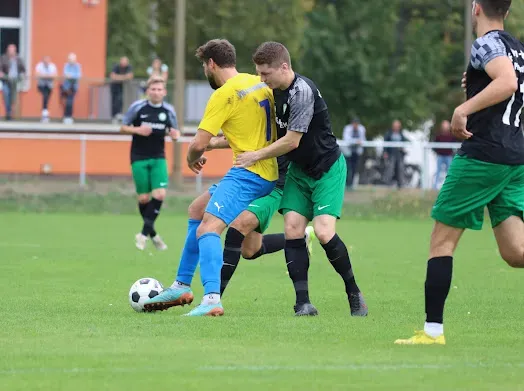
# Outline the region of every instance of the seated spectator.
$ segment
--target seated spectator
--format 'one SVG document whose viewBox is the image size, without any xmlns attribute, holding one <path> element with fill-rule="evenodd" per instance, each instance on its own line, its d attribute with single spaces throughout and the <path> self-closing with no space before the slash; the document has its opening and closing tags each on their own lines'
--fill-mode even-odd
<svg viewBox="0 0 524 391">
<path fill-rule="evenodd" d="M 159 58 L 155 58 L 153 61 L 151 66 L 147 68 L 147 73 L 149 77 L 156 76 L 161 76 L 167 83 L 168 77 L 168 67 L 167 65 L 162 63 L 162 62 Z"/>
<path fill-rule="evenodd" d="M 64 80 L 61 86 L 61 101 L 64 108 L 64 115 L 63 122 L 67 124 L 73 124 L 73 111 L 74 99 L 79 86 L 79 80 L 82 75 L 82 70 L 81 66 L 77 61 L 76 54 L 70 53 L 68 57 L 68 61 L 64 66 L 63 72 Z"/>
<path fill-rule="evenodd" d="M 6 53 L 0 57 L 0 77 L 2 84 L 3 95 L 6 113 L 5 120 L 11 120 L 13 111 L 16 111 L 16 106 L 19 82 L 23 80 L 25 75 L 26 71 L 23 61 L 18 55 L 16 45 L 12 44 L 7 46 Z"/>
<path fill-rule="evenodd" d="M 50 56 L 44 56 L 41 62 L 36 65 L 35 72 L 36 76 L 38 79 L 37 86 L 38 90 L 42 95 L 43 99 L 42 108 L 42 122 L 49 122 L 49 117 L 48 104 L 54 85 L 54 80 L 57 76 L 57 69 L 55 64 L 51 60 Z"/>
</svg>

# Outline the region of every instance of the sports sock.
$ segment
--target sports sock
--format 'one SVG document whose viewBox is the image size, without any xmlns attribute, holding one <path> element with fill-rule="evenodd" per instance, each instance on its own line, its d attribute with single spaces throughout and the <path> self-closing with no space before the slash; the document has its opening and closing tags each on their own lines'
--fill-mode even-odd
<svg viewBox="0 0 524 391">
<path fill-rule="evenodd" d="M 439 323 L 426 322 L 424 326 L 424 329 L 425 333 L 434 338 L 436 338 L 443 334 L 444 332 L 443 324 Z"/>
<path fill-rule="evenodd" d="M 159 200 L 153 197 L 148 204 L 143 216 L 144 222 L 142 233 L 145 236 L 149 236 L 153 237 L 152 232 L 154 232 L 154 223 L 158 216 L 162 205 L 163 201 Z"/>
<path fill-rule="evenodd" d="M 336 233 L 328 243 L 322 245 L 329 260 L 335 270 L 343 279 L 348 297 L 352 293 L 356 293 L 360 292 L 355 280 L 347 248 L 338 235 Z"/>
<path fill-rule="evenodd" d="M 235 228 L 230 227 L 226 234 L 223 256 L 223 263 L 221 271 L 221 281 L 220 294 L 222 295 L 234 273 L 240 260 L 241 252 L 241 246 L 245 236 Z"/>
<path fill-rule="evenodd" d="M 267 234 L 263 236 L 261 248 L 252 256 L 246 259 L 254 260 L 265 254 L 269 254 L 272 253 L 277 252 L 284 249 L 286 240 L 284 234 L 280 233 L 281 234 Z"/>
<path fill-rule="evenodd" d="M 223 260 L 223 254 L 220 237 L 217 233 L 212 232 L 210 233 L 206 233 L 198 238 L 198 244 L 200 256 L 199 258 L 200 264 L 200 273 L 205 295 L 212 294 L 219 294 L 220 290 L 220 277 Z"/>
<path fill-rule="evenodd" d="M 186 239 L 182 253 L 180 263 L 178 269 L 176 280 L 184 284 L 189 285 L 191 284 L 199 259 L 199 249 L 196 232 L 201 222 L 201 220 L 188 219 L 188 229 Z"/>
<path fill-rule="evenodd" d="M 443 257 L 436 257 L 429 260 L 427 266 L 427 272 L 425 284 L 425 300 L 426 322 L 431 323 L 443 324 L 443 316 L 445 301 L 448 295 L 450 289 L 452 277 L 453 259 L 451 256 L 445 256 Z"/>
<path fill-rule="evenodd" d="M 138 205 L 140 213 L 143 219 L 144 219 L 146 209 L 149 204 L 149 202 L 147 203 L 140 203 L 139 201 Z M 153 229 L 150 233 L 150 237 L 152 238 L 156 236 L 157 232 Z"/>
<path fill-rule="evenodd" d="M 293 282 L 296 295 L 296 304 L 309 303 L 308 284 L 308 277 L 309 259 L 305 239 L 301 239 L 296 239 L 286 240 L 285 245 L 285 255 L 289 276 Z"/>
<path fill-rule="evenodd" d="M 217 294 L 208 294 L 204 295 L 202 302 L 203 305 L 209 305 L 216 304 L 220 303 L 221 299 L 221 295 Z"/>
</svg>

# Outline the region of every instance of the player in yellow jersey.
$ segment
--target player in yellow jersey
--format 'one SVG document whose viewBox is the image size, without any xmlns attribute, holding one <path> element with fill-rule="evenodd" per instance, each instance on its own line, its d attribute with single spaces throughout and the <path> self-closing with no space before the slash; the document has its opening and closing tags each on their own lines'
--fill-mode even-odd
<svg viewBox="0 0 524 391">
<path fill-rule="evenodd" d="M 162 310 L 175 306 L 189 304 L 194 300 L 190 285 L 198 262 L 200 262 L 200 272 L 204 290 L 204 297 L 200 305 L 186 315 L 193 316 L 222 316 L 224 312 L 220 299 L 220 277 L 223 260 L 220 235 L 229 224 L 256 199 L 268 195 L 273 189 L 278 176 L 277 162 L 275 158 L 260 161 L 248 168 L 231 168 L 222 180 L 196 199 L 189 208 L 188 231 L 175 282 L 159 295 L 147 301 L 144 306 L 147 311 Z M 222 131 L 234 153 L 234 157 L 244 152 L 262 149 L 276 140 L 276 133 L 273 96 L 271 90 L 257 76 L 239 73 L 236 69 L 236 55 L 234 46 L 226 40 L 215 39 L 198 48 L 195 55 L 203 63 L 204 71 L 214 92 L 209 99 L 204 116 L 188 151 L 187 162 L 191 170 L 198 173 L 207 161 L 203 154 L 209 145 L 212 138 Z"/>
</svg>

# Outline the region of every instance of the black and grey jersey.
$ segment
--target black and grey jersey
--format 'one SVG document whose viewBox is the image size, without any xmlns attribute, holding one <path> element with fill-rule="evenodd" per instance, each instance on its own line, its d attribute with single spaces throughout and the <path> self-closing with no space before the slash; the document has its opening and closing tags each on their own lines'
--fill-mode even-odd
<svg viewBox="0 0 524 391">
<path fill-rule="evenodd" d="M 284 187 L 288 169 L 289 165 L 289 161 L 286 156 L 287 155 L 283 155 L 278 157 L 277 158 L 278 168 L 279 174 L 278 179 L 276 182 L 275 187 L 279 189 L 283 189 Z"/>
<path fill-rule="evenodd" d="M 152 133 L 146 137 L 138 135 L 133 135 L 131 150 L 131 162 L 153 158 L 165 158 L 165 137 L 171 128 L 178 128 L 176 113 L 172 105 L 164 102 L 155 105 L 146 100 L 138 100 L 132 104 L 124 116 L 123 121 L 124 125 L 139 127 L 143 125 L 152 128 Z"/>
<path fill-rule="evenodd" d="M 466 83 L 467 99 L 470 99 L 486 88 L 492 80 L 485 70 L 487 64 L 494 59 L 501 56 L 508 56 L 513 63 L 518 82 L 518 90 L 507 100 L 468 116 L 467 129 L 474 134 L 470 139 L 463 141 L 459 154 L 483 161 L 497 164 L 518 165 L 524 164 L 524 138 L 521 127 L 521 115 L 524 102 L 524 45 L 508 33 L 504 31 L 497 30 L 490 32 L 479 38 L 473 43 L 471 57 L 466 76 Z"/>
<path fill-rule="evenodd" d="M 288 130 L 303 133 L 303 136 L 298 147 L 286 155 L 290 162 L 297 165 L 309 176 L 318 180 L 324 173 L 328 171 L 339 157 L 341 153 L 335 136 L 333 135 L 327 106 L 319 90 L 313 81 L 299 74 L 295 74 L 294 82 L 285 90 L 274 89 L 273 92 L 275 101 L 278 138 L 283 137 Z"/>
</svg>

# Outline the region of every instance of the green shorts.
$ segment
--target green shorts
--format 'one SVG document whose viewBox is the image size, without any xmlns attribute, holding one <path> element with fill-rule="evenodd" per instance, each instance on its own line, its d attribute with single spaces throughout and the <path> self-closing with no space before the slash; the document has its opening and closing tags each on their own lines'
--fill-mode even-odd
<svg viewBox="0 0 524 391">
<path fill-rule="evenodd" d="M 141 160 L 133 162 L 131 166 L 132 170 L 133 180 L 134 180 L 137 194 L 149 194 L 153 189 L 168 188 L 168 173 L 166 159 L 162 158 L 153 158 L 151 159 Z"/>
<path fill-rule="evenodd" d="M 305 217 L 310 221 L 315 217 L 321 215 L 330 215 L 340 219 L 344 200 L 345 185 L 347 174 L 347 168 L 344 156 L 341 154 L 339 158 L 325 174 L 319 179 L 314 179 L 308 176 L 297 166 L 293 163 L 290 164 L 288 171 L 284 190 L 284 194 L 278 211 L 284 215 L 291 211 L 296 212 Z"/>
<path fill-rule="evenodd" d="M 255 230 L 256 232 L 263 233 L 266 231 L 274 214 L 278 210 L 282 197 L 283 193 L 282 189 L 275 188 L 272 192 L 266 196 L 255 200 L 256 201 L 251 202 L 247 210 L 253 213 L 257 218 L 259 222 L 259 226 Z"/>
<path fill-rule="evenodd" d="M 482 229 L 485 207 L 487 206 L 493 228 L 511 216 L 523 217 L 524 205 L 524 165 L 514 166 L 489 163 L 461 156 L 455 156 L 450 167 L 446 178 L 432 211 L 432 218 L 451 227 L 478 230 Z"/>
</svg>

